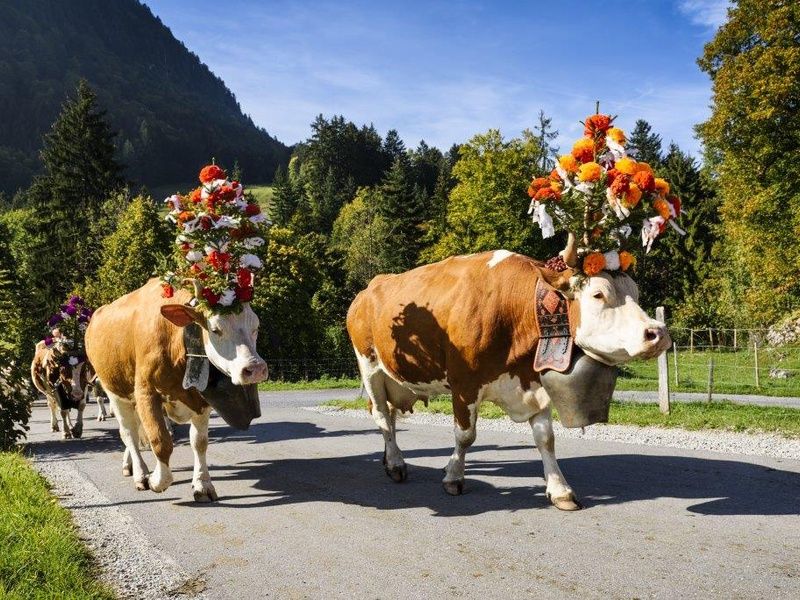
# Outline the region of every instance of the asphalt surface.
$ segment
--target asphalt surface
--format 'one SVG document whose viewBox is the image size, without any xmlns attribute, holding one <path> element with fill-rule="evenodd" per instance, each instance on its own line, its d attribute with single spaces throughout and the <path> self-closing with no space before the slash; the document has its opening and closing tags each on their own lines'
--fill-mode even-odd
<svg viewBox="0 0 800 600">
<path fill-rule="evenodd" d="M 131 479 L 121 477 L 121 447 L 115 421 L 85 423 L 84 439 L 63 441 L 49 430 L 48 412 L 42 405 L 34 409 L 29 440 L 38 461 L 63 462 L 98 489 L 107 501 L 127 513 L 151 545 L 204 582 L 207 598 L 444 598 L 448 597 L 637 598 L 800 598 L 800 461 L 577 439 L 561 439 L 555 442 L 561 468 L 586 507 L 577 513 L 558 512 L 545 498 L 541 463 L 529 435 L 482 430 L 468 455 L 466 493 L 460 497 L 448 497 L 441 488 L 442 469 L 452 451 L 452 434 L 444 428 L 403 423 L 398 438 L 409 466 L 409 481 L 397 485 L 382 473 L 382 439 L 371 421 L 303 409 L 331 397 L 353 397 L 358 391 L 262 393 L 262 417 L 245 432 L 233 431 L 215 416 L 212 420 L 208 460 L 220 501 L 209 506 L 191 501 L 192 458 L 186 425 L 178 427 L 172 461 L 176 483 L 164 493 L 136 492 Z M 90 502 L 78 510 L 98 508 Z M 144 458 L 153 467 L 149 451 Z"/>
</svg>

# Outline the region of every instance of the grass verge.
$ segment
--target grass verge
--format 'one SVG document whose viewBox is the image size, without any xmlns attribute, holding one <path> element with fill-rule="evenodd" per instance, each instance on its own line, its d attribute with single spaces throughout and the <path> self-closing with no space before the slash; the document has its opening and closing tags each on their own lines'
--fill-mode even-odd
<svg viewBox="0 0 800 600">
<path fill-rule="evenodd" d="M 360 379 L 323 377 L 315 380 L 303 380 L 295 382 L 273 381 L 267 381 L 259 384 L 259 391 L 305 390 L 336 389 L 349 389 L 362 387 Z"/>
<path fill-rule="evenodd" d="M 673 403 L 670 415 L 661 414 L 657 405 L 640 403 L 612 401 L 608 423 L 613 424 L 640 426 L 656 426 L 670 428 L 682 428 L 688 430 L 719 430 L 739 432 L 762 432 L 775 433 L 788 438 L 800 438 L 800 410 L 791 408 L 742 405 L 729 402 L 697 403 Z M 421 403 L 415 404 L 415 411 L 445 414 L 453 414 L 449 397 L 439 397 L 430 401 L 427 408 Z M 325 405 L 352 409 L 366 409 L 366 399 L 334 400 L 325 403 Z M 500 418 L 506 415 L 500 407 L 487 402 L 480 406 L 479 415 L 484 418 Z M 554 418 L 558 418 L 554 410 Z"/>
<path fill-rule="evenodd" d="M 46 482 L 19 453 L 0 453 L 0 598 L 21 599 L 55 598 L 64 599 L 114 599 L 115 595 L 110 588 L 97 580 L 95 567 L 88 549 L 79 540 L 68 511 L 60 506 L 49 490 Z"/>
</svg>

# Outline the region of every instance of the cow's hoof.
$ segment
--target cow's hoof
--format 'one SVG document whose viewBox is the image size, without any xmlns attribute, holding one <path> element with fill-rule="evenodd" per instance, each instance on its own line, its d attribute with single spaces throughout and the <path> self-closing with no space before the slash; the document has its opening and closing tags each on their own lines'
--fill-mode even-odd
<svg viewBox="0 0 800 600">
<path fill-rule="evenodd" d="M 444 481 L 443 486 L 444 490 L 450 495 L 455 496 L 462 495 L 464 488 L 464 479 L 454 481 Z"/>
<path fill-rule="evenodd" d="M 59 425 L 51 425 L 51 432 L 59 432 L 60 430 L 58 426 Z"/>
<path fill-rule="evenodd" d="M 143 480 L 135 482 L 135 486 L 138 492 L 139 491 L 145 491 L 150 489 L 149 480 L 147 476 L 145 476 Z"/>
<path fill-rule="evenodd" d="M 394 481 L 398 483 L 405 481 L 407 478 L 407 464 L 400 464 L 402 465 L 391 467 L 386 466 L 385 470 L 388 476 Z"/>
<path fill-rule="evenodd" d="M 98 415 L 97 417 L 97 421 L 99 422 L 103 422 L 106 420 L 106 416 L 104 415 Z"/>
<path fill-rule="evenodd" d="M 74 438 L 81 438 L 83 429 L 82 425 L 77 425 L 72 428 L 72 434 Z"/>
<path fill-rule="evenodd" d="M 582 509 L 582 505 L 578 501 L 573 493 L 571 493 L 565 496 L 555 498 L 547 494 L 548 498 L 553 505 L 560 510 L 565 511 L 576 511 Z"/>
<path fill-rule="evenodd" d="M 131 477 L 132 475 L 132 467 L 128 466 L 124 466 L 122 469 L 122 473 L 123 477 Z"/>
<path fill-rule="evenodd" d="M 200 503 L 207 503 L 217 501 L 218 497 L 213 485 L 209 482 L 201 482 L 195 486 L 193 493 L 194 501 Z"/>
<path fill-rule="evenodd" d="M 67 428 L 65 428 L 62 437 L 65 440 L 72 439 L 73 437 L 72 432 Z"/>
<path fill-rule="evenodd" d="M 173 482 L 173 477 L 169 469 L 156 468 L 153 473 L 150 474 L 149 479 L 149 487 L 153 492 L 160 493 L 166 490 Z"/>
</svg>

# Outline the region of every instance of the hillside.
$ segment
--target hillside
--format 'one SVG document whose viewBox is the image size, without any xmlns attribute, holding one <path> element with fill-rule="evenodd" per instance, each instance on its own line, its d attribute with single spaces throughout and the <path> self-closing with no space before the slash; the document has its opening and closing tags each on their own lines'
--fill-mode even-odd
<svg viewBox="0 0 800 600">
<path fill-rule="evenodd" d="M 50 128 L 67 94 L 73 94 L 79 78 L 86 78 L 95 90 L 113 128 L 120 132 L 117 141 L 119 159 L 127 166 L 126 176 L 131 181 L 151 187 L 185 181 L 213 156 L 220 164 L 231 166 L 237 160 L 248 182 L 270 182 L 278 165 L 288 162 L 289 149 L 256 125 L 242 111 L 232 92 L 143 5 L 136 0 L 0 0 L 0 105 L 0 190 L 10 192 L 27 183 L 39 167 L 38 156 L 42 135 Z"/>
</svg>

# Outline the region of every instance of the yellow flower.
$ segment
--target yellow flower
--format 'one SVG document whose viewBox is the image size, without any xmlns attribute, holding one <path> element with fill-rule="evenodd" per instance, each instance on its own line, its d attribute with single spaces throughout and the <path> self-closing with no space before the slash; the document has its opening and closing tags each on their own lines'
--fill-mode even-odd
<svg viewBox="0 0 800 600">
<path fill-rule="evenodd" d="M 637 163 L 632 159 L 625 157 L 617 160 L 615 164 L 615 168 L 620 172 L 627 175 L 632 176 L 636 172 L 637 168 Z"/>
<path fill-rule="evenodd" d="M 563 170 L 569 173 L 574 173 L 578 171 L 579 165 L 575 157 L 570 154 L 559 157 L 559 164 Z"/>
<path fill-rule="evenodd" d="M 626 137 L 624 132 L 622 129 L 615 127 L 611 127 L 606 131 L 606 136 L 621 145 L 624 145 L 626 141 Z"/>
<path fill-rule="evenodd" d="M 635 208 L 638 204 L 640 200 L 642 195 L 642 191 L 635 183 L 631 182 L 628 190 L 625 195 L 623 200 L 623 204 L 628 208 Z"/>
<path fill-rule="evenodd" d="M 631 267 L 636 265 L 636 260 L 635 256 L 630 253 L 626 251 L 620 251 L 619 254 L 620 266 L 623 271 L 627 271 Z"/>
<path fill-rule="evenodd" d="M 653 171 L 649 164 L 644 162 L 640 162 L 636 163 L 636 171 L 644 171 L 653 174 Z"/>
<path fill-rule="evenodd" d="M 669 183 L 665 179 L 661 178 L 655 178 L 655 184 L 656 190 L 659 195 L 665 196 L 669 194 L 670 188 Z"/>
<path fill-rule="evenodd" d="M 580 166 L 578 176 L 581 182 L 595 182 L 599 180 L 602 174 L 602 168 L 597 162 L 588 162 Z"/>
</svg>

